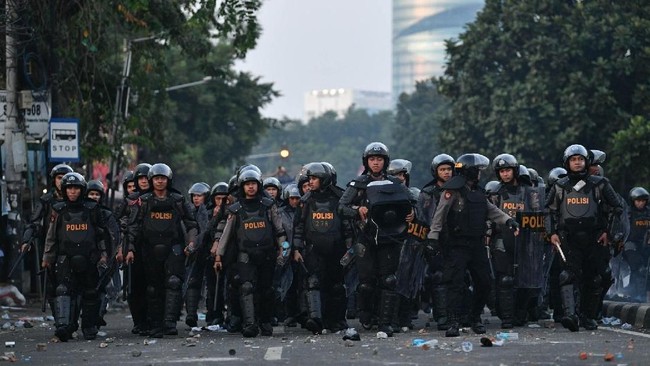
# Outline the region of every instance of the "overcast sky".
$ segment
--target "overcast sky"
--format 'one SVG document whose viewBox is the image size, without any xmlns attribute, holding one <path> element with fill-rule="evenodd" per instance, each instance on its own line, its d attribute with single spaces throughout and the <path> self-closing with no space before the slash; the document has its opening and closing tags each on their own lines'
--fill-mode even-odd
<svg viewBox="0 0 650 366">
<path fill-rule="evenodd" d="M 282 95 L 263 111 L 264 116 L 279 118 L 286 116 L 292 118 L 303 118 L 303 94 L 313 89 L 334 88 L 347 88 L 391 92 L 391 21 L 392 1 L 385 0 L 265 0 L 258 15 L 263 31 L 256 48 L 249 52 L 245 61 L 238 63 L 237 68 L 262 77 L 262 82 L 273 82 L 276 88 Z"/>
</svg>

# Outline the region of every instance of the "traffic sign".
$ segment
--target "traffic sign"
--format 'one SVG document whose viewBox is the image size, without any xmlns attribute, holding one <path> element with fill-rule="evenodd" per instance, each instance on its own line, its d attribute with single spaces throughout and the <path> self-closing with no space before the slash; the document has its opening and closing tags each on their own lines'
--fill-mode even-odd
<svg viewBox="0 0 650 366">
<path fill-rule="evenodd" d="M 40 142 L 47 138 L 49 122 L 51 115 L 51 94 L 47 91 L 22 91 L 21 94 L 27 96 L 28 102 L 26 101 L 20 111 L 24 119 L 26 127 L 26 138 L 27 142 Z M 0 90 L 0 140 L 4 142 L 5 124 L 7 120 L 7 107 L 6 100 L 7 96 L 5 90 Z"/>
<path fill-rule="evenodd" d="M 74 118 L 53 118 L 50 123 L 49 135 L 50 145 L 50 161 L 55 162 L 79 162 L 79 120 Z"/>
</svg>

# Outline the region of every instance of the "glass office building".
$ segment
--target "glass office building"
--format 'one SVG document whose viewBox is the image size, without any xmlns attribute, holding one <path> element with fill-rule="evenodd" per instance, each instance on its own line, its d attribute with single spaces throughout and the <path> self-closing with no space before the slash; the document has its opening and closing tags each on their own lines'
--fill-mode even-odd
<svg viewBox="0 0 650 366">
<path fill-rule="evenodd" d="M 477 12 L 483 7 L 483 0 L 393 0 L 392 83 L 392 95 L 395 103 L 398 99 L 400 94 L 414 91 L 416 82 L 440 75 L 444 72 L 445 54 L 444 40 L 452 38 L 457 39 L 465 24 L 474 20 Z"/>
</svg>

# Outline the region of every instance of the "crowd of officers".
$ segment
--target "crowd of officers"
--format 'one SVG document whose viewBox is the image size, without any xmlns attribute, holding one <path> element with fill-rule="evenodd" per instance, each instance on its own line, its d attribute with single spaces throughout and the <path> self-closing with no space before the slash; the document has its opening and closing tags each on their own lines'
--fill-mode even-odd
<svg viewBox="0 0 650 366">
<path fill-rule="evenodd" d="M 347 320 L 356 318 L 367 331 L 374 327 L 388 335 L 409 329 L 421 308 L 426 311 L 448 338 L 458 336 L 460 327 L 469 326 L 477 334 L 486 332 L 480 316 L 486 306 L 501 319 L 501 327 L 506 329 L 545 317 L 551 308 L 553 318 L 571 331 L 597 329 L 603 297 L 613 280 L 608 260 L 620 249 L 634 270 L 634 281 L 645 295 L 646 285 L 649 211 L 647 190 L 638 186 L 629 193 L 629 206 L 613 189 L 602 173 L 603 152 L 572 144 L 564 151 L 563 166 L 552 169 L 546 181 L 509 154 L 501 154 L 491 161 L 481 154 L 464 154 L 455 159 L 445 153 L 435 156 L 430 166 L 433 179 L 420 190 L 409 186 L 410 161 L 391 158 L 385 144 L 373 141 L 362 153 L 363 173 L 340 189 L 334 167 L 325 161 L 306 164 L 294 182 L 283 187 L 275 177 L 264 179 L 256 165 L 243 165 L 228 182 L 192 184 L 188 201 L 173 185 L 172 169 L 165 164 L 141 164 L 123 176 L 125 198 L 114 212 L 102 204 L 105 189 L 100 181 L 88 181 L 63 163 L 51 169 L 53 189 L 39 200 L 24 233 L 22 251 L 30 250 L 41 239 L 42 273 L 46 285 L 44 296 L 54 314 L 57 338 L 66 342 L 80 326 L 85 340 L 96 338 L 108 300 L 121 287 L 133 318 L 132 333 L 156 338 L 178 334 L 177 324 L 185 304 L 185 324 L 198 327 L 201 298 L 205 300 L 206 322 L 249 337 L 273 335 L 273 325 L 300 326 L 315 334 L 348 329 Z M 479 187 L 480 173 L 492 165 L 497 180 Z"/>
</svg>

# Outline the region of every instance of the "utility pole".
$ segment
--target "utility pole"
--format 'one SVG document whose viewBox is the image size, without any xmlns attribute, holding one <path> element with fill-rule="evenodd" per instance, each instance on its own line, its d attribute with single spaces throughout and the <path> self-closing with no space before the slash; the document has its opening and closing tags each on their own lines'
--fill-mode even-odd
<svg viewBox="0 0 650 366">
<path fill-rule="evenodd" d="M 27 161 L 26 145 L 24 124 L 20 119 L 17 97 L 18 90 L 17 81 L 17 43 L 15 26 L 18 22 L 17 15 L 17 3 L 22 0 L 7 0 L 5 3 L 6 13 L 6 116 L 4 150 L 6 155 L 5 164 L 5 174 L 8 191 L 8 201 L 10 205 L 10 210 L 8 218 L 8 226 L 12 248 L 12 253 L 16 253 L 18 238 L 22 233 L 21 217 L 22 209 L 22 191 L 24 184 L 22 173 L 26 171 Z"/>
</svg>

